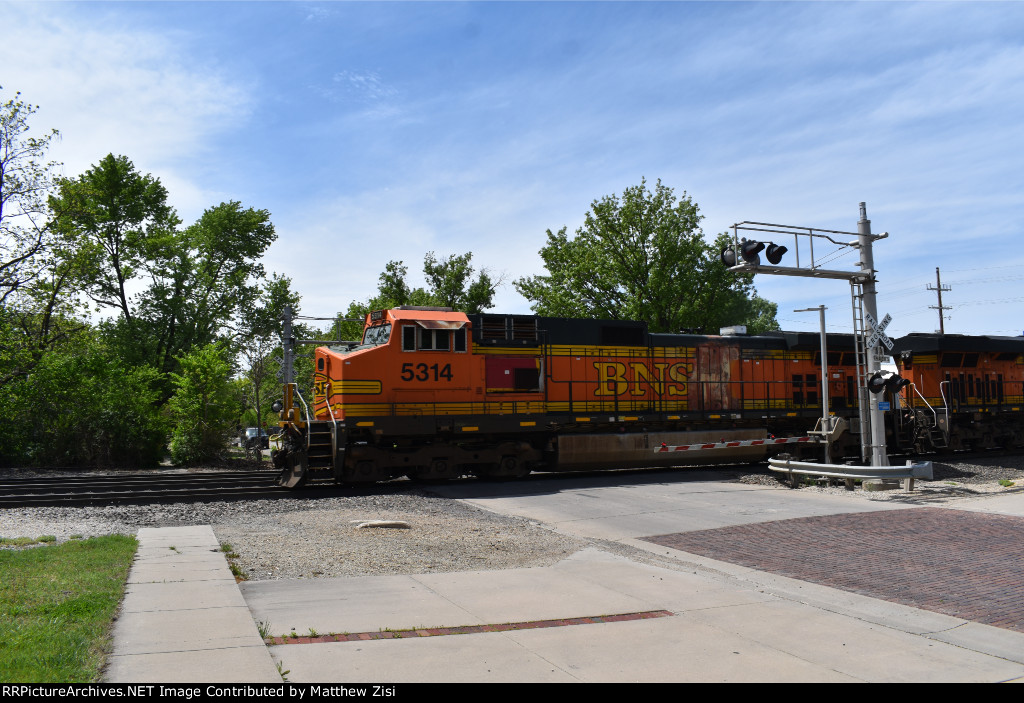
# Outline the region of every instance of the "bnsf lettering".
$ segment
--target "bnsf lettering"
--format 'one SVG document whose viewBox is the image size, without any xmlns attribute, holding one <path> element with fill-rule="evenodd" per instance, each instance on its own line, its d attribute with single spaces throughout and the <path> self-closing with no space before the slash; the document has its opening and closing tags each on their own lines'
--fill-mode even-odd
<svg viewBox="0 0 1024 703">
<path fill-rule="evenodd" d="M 688 378 L 692 369 L 692 362 L 655 362 L 652 368 L 643 362 L 593 362 L 598 372 L 598 385 L 595 391 L 595 396 L 621 396 L 627 393 L 633 396 L 644 396 L 652 389 L 657 396 L 667 395 L 673 397 L 686 395 Z"/>
<path fill-rule="evenodd" d="M 415 364 L 410 362 L 402 365 L 401 377 L 403 381 L 417 381 L 424 382 L 432 380 L 436 382 L 440 380 L 452 381 L 453 375 L 450 364 L 446 364 L 442 367 L 438 364 L 428 365 L 424 363 Z"/>
</svg>

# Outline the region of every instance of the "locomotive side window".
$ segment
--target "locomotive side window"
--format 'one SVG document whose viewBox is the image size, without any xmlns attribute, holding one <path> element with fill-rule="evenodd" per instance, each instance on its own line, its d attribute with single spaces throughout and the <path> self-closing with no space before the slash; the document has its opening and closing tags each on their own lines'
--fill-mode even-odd
<svg viewBox="0 0 1024 703">
<path fill-rule="evenodd" d="M 423 350 L 428 351 L 449 351 L 453 349 L 457 352 L 465 352 L 467 348 L 466 330 L 464 327 L 456 330 L 442 329 L 433 329 L 412 325 L 404 325 L 402 329 L 402 351 L 409 351 Z"/>
<path fill-rule="evenodd" d="M 445 329 L 432 329 L 420 328 L 418 349 L 423 350 L 448 351 L 450 348 L 450 331 Z"/>
</svg>

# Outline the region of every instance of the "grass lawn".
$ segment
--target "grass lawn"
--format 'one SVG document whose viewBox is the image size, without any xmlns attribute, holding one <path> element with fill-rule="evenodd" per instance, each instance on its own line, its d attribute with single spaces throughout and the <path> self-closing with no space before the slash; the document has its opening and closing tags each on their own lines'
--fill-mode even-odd
<svg viewBox="0 0 1024 703">
<path fill-rule="evenodd" d="M 97 682 L 110 649 L 111 624 L 119 606 L 137 543 L 135 537 L 115 535 L 14 550 L 0 550 L 0 682 Z"/>
</svg>

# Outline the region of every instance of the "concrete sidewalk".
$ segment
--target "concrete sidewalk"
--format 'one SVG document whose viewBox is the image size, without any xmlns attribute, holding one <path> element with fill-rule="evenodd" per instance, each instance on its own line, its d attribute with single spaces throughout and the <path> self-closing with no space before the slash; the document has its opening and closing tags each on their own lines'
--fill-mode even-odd
<svg viewBox="0 0 1024 703">
<path fill-rule="evenodd" d="M 164 528 L 141 528 L 138 534 L 139 548 L 130 572 L 125 596 L 113 632 L 113 652 L 104 678 L 109 682 L 130 683 L 247 682 L 280 683 L 281 677 L 260 635 L 210 526 Z"/>
<path fill-rule="evenodd" d="M 589 548 L 550 567 L 486 572 L 244 583 L 241 589 L 256 619 L 272 623 L 275 634 L 347 633 L 367 638 L 347 642 L 273 645 L 271 652 L 295 682 L 367 681 L 435 682 L 918 681 L 1003 681 L 1024 678 L 1024 634 L 1013 632 L 678 553 L 677 558 L 698 565 L 689 571 L 663 569 Z M 388 639 L 369 639 L 383 630 L 546 621 L 561 620 L 563 625 L 510 631 Z M 668 610 L 673 616 L 591 624 L 570 624 L 569 619 L 657 611 Z"/>
<path fill-rule="evenodd" d="M 1024 681 L 1024 633 L 989 626 L 698 556 L 628 537 L 619 541 L 655 554 L 671 569 L 589 548 L 551 566 L 515 570 L 234 583 L 210 527 L 140 530 L 140 548 L 115 634 L 115 650 L 107 675 L 108 681 L 229 682 L 281 682 L 278 665 L 292 682 L 803 681 Z M 273 635 L 341 635 L 345 641 L 263 645 L 254 622 L 265 623 Z M 1021 495 L 1015 505 L 999 502 L 997 511 L 1020 515 Z M 397 637 L 391 632 L 418 629 L 414 637 Z M 778 491 L 775 500 L 787 501 L 788 492 Z M 519 622 L 521 629 L 494 627 Z"/>
</svg>

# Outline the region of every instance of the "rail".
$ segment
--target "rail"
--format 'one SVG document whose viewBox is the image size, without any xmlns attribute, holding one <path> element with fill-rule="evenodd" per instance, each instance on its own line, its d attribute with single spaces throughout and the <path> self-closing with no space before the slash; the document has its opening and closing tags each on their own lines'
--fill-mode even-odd
<svg viewBox="0 0 1024 703">
<path fill-rule="evenodd" d="M 906 488 L 908 492 L 913 490 L 913 483 L 916 478 L 931 480 L 933 476 L 932 462 L 913 463 L 908 460 L 905 466 L 882 467 L 826 464 L 794 461 L 790 459 L 773 458 L 768 461 L 772 471 L 789 473 L 791 486 L 795 488 L 797 484 L 796 474 L 820 476 L 830 478 L 840 478 L 845 480 L 847 489 L 853 490 L 853 479 L 906 479 Z"/>
</svg>

